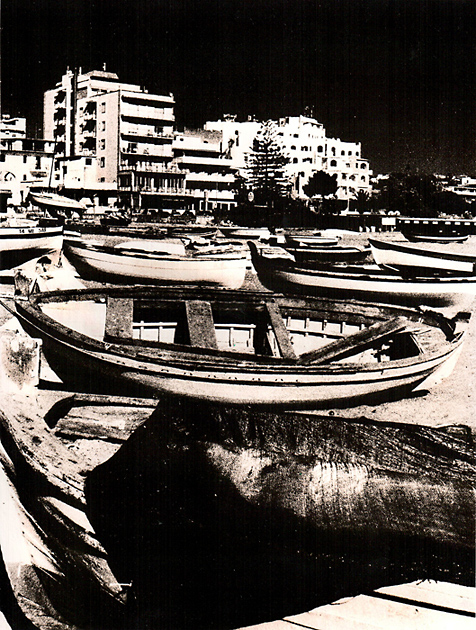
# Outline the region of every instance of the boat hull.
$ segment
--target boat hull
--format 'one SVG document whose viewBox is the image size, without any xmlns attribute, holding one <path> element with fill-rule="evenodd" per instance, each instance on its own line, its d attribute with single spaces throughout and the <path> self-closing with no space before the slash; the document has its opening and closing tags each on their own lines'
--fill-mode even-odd
<svg viewBox="0 0 476 630">
<path fill-rule="evenodd" d="M 271 260 L 252 249 L 252 262 L 261 282 L 267 287 L 273 290 L 297 292 L 313 295 L 322 295 L 333 297 L 378 301 L 385 303 L 394 303 L 414 305 L 424 305 L 434 307 L 455 307 L 461 309 L 470 309 L 476 294 L 476 277 L 438 278 L 427 278 L 409 279 L 364 268 L 352 272 L 347 268 L 332 271 L 319 269 L 310 269 L 279 259 Z"/>
<path fill-rule="evenodd" d="M 63 243 L 63 227 L 42 227 L 36 226 L 12 227 L 0 227 L 0 267 L 5 268 L 20 264 L 42 253 L 53 251 L 60 251 Z"/>
<path fill-rule="evenodd" d="M 51 310 L 43 312 L 32 304 L 16 301 L 16 314 L 25 330 L 33 337 L 42 339 L 44 352 L 50 365 L 64 381 L 89 391 L 129 392 L 135 395 L 155 396 L 165 392 L 191 398 L 228 403 L 278 406 L 283 408 L 348 406 L 369 399 L 373 401 L 395 396 L 396 391 L 406 395 L 417 387 L 421 387 L 432 374 L 457 357 L 463 341 L 462 335 L 425 355 L 414 355 L 398 360 L 317 365 L 260 356 L 226 353 L 222 356 L 214 350 L 207 351 L 182 346 L 175 350 L 173 345 L 145 348 L 142 342 L 132 348 L 117 341 L 117 345 L 102 341 L 100 333 L 92 338 L 61 324 L 48 314 Z M 225 303 L 238 297 L 224 294 L 220 299 Z M 72 313 L 78 313 L 73 302 Z M 125 293 L 116 291 L 117 296 Z M 243 302 L 242 311 L 247 308 Z"/>
<path fill-rule="evenodd" d="M 67 241 L 65 245 L 66 255 L 82 275 L 96 279 L 110 279 L 121 282 L 132 283 L 137 281 L 143 283 L 204 284 L 215 285 L 233 289 L 241 287 L 244 281 L 246 272 L 246 256 L 242 254 L 222 254 L 215 256 L 192 257 L 180 256 L 156 256 L 144 252 L 124 251 L 120 252 L 111 248 L 92 248 L 79 243 Z"/>
<path fill-rule="evenodd" d="M 440 273 L 446 273 L 455 275 L 476 275 L 476 257 L 454 253 L 439 249 L 435 250 L 417 246 L 369 239 L 373 257 L 376 263 L 380 266 L 387 267 L 409 273 L 416 269 L 419 274 L 431 276 Z"/>
</svg>

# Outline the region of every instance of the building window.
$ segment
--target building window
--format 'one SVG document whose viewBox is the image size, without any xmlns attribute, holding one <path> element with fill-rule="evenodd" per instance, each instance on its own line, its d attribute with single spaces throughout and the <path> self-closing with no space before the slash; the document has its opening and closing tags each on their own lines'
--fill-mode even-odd
<svg viewBox="0 0 476 630">
<path fill-rule="evenodd" d="M 365 182 L 366 180 L 365 176 L 363 174 L 361 177 L 361 181 Z"/>
<path fill-rule="evenodd" d="M 293 158 L 293 163 L 296 163 L 294 164 L 298 163 L 298 158 L 296 157 Z"/>
<path fill-rule="evenodd" d="M 101 157 L 99 161 L 99 166 L 102 168 L 106 167 L 105 166 L 105 158 L 103 157 Z"/>
<path fill-rule="evenodd" d="M 345 156 L 345 152 L 343 149 L 341 152 L 341 156 Z"/>
<path fill-rule="evenodd" d="M 23 181 L 26 181 L 27 179 L 27 178 L 26 174 L 23 174 Z"/>
<path fill-rule="evenodd" d="M 350 157 L 352 155 L 352 151 L 349 151 L 348 154 Z"/>
<path fill-rule="evenodd" d="M 347 178 L 347 176 L 344 172 L 342 175 L 342 180 L 348 179 Z"/>
<path fill-rule="evenodd" d="M 336 167 L 337 165 L 337 161 L 335 160 L 331 160 L 330 162 L 330 166 L 332 167 Z"/>
<path fill-rule="evenodd" d="M 102 183 L 106 182 L 105 181 L 105 177 L 102 177 L 98 180 Z"/>
<path fill-rule="evenodd" d="M 27 162 L 27 156 L 23 156 L 23 163 L 26 164 Z"/>
<path fill-rule="evenodd" d="M 294 145 L 292 145 L 291 148 L 291 150 L 296 150 L 296 146 Z"/>
<path fill-rule="evenodd" d="M 336 148 L 334 147 L 332 147 L 331 150 L 333 156 L 337 155 L 336 154 Z"/>
<path fill-rule="evenodd" d="M 360 168 L 363 169 L 367 168 L 366 167 L 366 164 L 364 163 L 362 163 Z"/>
<path fill-rule="evenodd" d="M 87 166 L 88 165 L 92 165 L 92 159 L 90 158 L 86 158 L 85 162 Z"/>
<path fill-rule="evenodd" d="M 101 104 L 101 113 L 105 113 L 106 111 L 106 104 L 107 103 L 103 102 Z"/>
<path fill-rule="evenodd" d="M 101 150 L 105 150 L 105 140 L 103 137 L 100 141 L 100 148 Z"/>
<path fill-rule="evenodd" d="M 0 157 L 0 162 L 5 162 L 6 157 L 5 154 L 1 154 Z"/>
<path fill-rule="evenodd" d="M 319 153 L 323 152 L 323 146 L 321 145 L 319 145 L 317 149 L 317 150 Z"/>
<path fill-rule="evenodd" d="M 101 130 L 104 131 L 105 131 L 106 127 L 106 121 L 102 121 L 101 124 Z"/>
</svg>

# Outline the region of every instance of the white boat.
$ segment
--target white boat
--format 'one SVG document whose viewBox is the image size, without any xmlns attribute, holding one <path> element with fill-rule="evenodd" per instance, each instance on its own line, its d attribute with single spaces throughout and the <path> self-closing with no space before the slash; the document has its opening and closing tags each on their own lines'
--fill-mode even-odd
<svg viewBox="0 0 476 630">
<path fill-rule="evenodd" d="M 156 396 L 166 392 L 186 397 L 230 404 L 271 405 L 276 408 L 350 406 L 366 398 L 374 402 L 389 396 L 393 398 L 433 386 L 451 371 L 462 347 L 467 321 L 455 318 L 451 321 L 439 314 L 401 307 L 312 298 L 291 298 L 269 292 L 187 287 L 109 287 L 95 289 L 46 292 L 30 295 L 28 301 L 18 297 L 12 310 L 27 333 L 42 340 L 42 348 L 49 365 L 69 387 L 140 396 Z"/>
<path fill-rule="evenodd" d="M 26 261 L 42 253 L 61 250 L 63 239 L 63 225 L 51 226 L 25 225 L 23 226 L 0 226 L 0 267 L 6 268 Z"/>
<path fill-rule="evenodd" d="M 65 238 L 64 247 L 66 255 L 83 277 L 98 280 L 103 279 L 129 283 L 187 283 L 213 285 L 234 289 L 241 287 L 245 279 L 247 258 L 243 248 L 221 248 L 203 253 L 197 252 L 187 252 L 180 239 L 170 239 L 129 242 L 112 247 L 75 238 Z"/>
<path fill-rule="evenodd" d="M 320 247 L 331 246 L 336 246 L 341 238 L 336 235 L 325 236 L 320 233 L 313 234 L 305 233 L 290 233 L 286 235 L 286 242 L 293 246 L 303 247 L 304 246 Z"/>
<path fill-rule="evenodd" d="M 369 242 L 371 247 L 374 260 L 380 266 L 398 271 L 404 274 L 416 274 L 422 276 L 432 276 L 443 273 L 462 275 L 476 275 L 476 256 L 466 255 L 439 249 L 433 249 L 424 246 L 386 241 L 369 238 Z"/>
<path fill-rule="evenodd" d="M 87 209 L 81 202 L 55 193 L 42 193 L 30 192 L 31 201 L 40 208 L 47 211 L 56 216 L 56 215 L 69 216 L 74 213 L 82 214 Z"/>
<path fill-rule="evenodd" d="M 229 226 L 220 226 L 219 229 L 221 233 L 225 236 L 230 238 L 245 239 L 265 239 L 269 238 L 271 234 L 269 229 L 264 227 L 251 227 Z"/>
<path fill-rule="evenodd" d="M 272 290 L 287 291 L 344 298 L 370 300 L 388 303 L 397 303 L 466 309 L 470 308 L 476 294 L 476 276 L 439 277 L 433 278 L 423 277 L 405 278 L 372 265 L 352 266 L 344 265 L 340 266 L 336 265 L 329 269 L 321 269 L 305 267 L 288 259 L 290 254 L 279 248 L 258 248 L 250 241 L 253 265 L 261 282 Z"/>
</svg>

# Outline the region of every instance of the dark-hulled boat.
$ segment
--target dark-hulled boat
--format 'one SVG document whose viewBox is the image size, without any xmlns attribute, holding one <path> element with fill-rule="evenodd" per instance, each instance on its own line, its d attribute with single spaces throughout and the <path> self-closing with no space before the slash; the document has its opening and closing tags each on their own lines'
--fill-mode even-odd
<svg viewBox="0 0 476 630">
<path fill-rule="evenodd" d="M 95 468 L 105 463 L 121 446 L 136 428 L 151 415 L 155 406 L 154 401 L 84 395 L 32 389 L 27 392 L 8 392 L 8 403 L 0 405 L 0 493 L 2 509 L 0 528 L 0 546 L 13 593 L 23 614 L 35 627 L 59 630 L 108 629 L 123 627 L 128 590 L 126 584 L 120 583 L 110 566 L 108 555 L 90 520 L 87 485 L 89 476 Z M 16 616 L 12 628 L 29 627 Z"/>
<path fill-rule="evenodd" d="M 462 345 L 464 324 L 429 312 L 354 302 L 306 298 L 288 298 L 280 294 L 185 287 L 109 287 L 96 289 L 47 292 L 16 299 L 14 313 L 31 337 L 42 339 L 44 352 L 52 367 L 66 383 L 91 389 L 102 388 L 115 392 L 130 391 L 142 395 L 154 395 L 164 392 L 213 401 L 282 407 L 351 405 L 360 400 L 406 394 L 420 387 L 424 388 L 453 366 Z"/>
<path fill-rule="evenodd" d="M 335 265 L 328 268 L 316 268 L 299 264 L 289 259 L 289 253 L 278 247 L 258 247 L 250 241 L 253 265 L 261 282 L 270 290 L 343 298 L 380 301 L 386 303 L 422 305 L 433 307 L 450 307 L 460 309 L 470 309 L 476 293 L 476 276 L 427 277 L 429 276 L 407 277 L 370 265 Z"/>
<path fill-rule="evenodd" d="M 245 407 L 224 406 L 164 397 L 157 401 L 91 396 L 39 390 L 16 396 L 0 406 L 0 424 L 4 449 L 0 467 L 0 487 L 5 490 L 0 532 L 9 543 L 8 534 L 14 532 L 17 545 L 4 556 L 14 592 L 25 615 L 40 627 L 68 630 L 160 627 L 177 628 L 236 628 L 308 609 L 366 587 L 371 588 L 403 579 L 457 577 L 457 571 L 469 571 L 464 578 L 470 580 L 474 531 L 474 442 L 465 427 L 436 428 L 380 423 L 362 418 L 357 421 L 300 413 L 255 412 Z"/>
</svg>

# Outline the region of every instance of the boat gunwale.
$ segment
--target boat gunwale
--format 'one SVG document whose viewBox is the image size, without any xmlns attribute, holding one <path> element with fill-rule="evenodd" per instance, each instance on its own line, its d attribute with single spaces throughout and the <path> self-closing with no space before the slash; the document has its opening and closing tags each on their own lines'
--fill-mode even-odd
<svg viewBox="0 0 476 630">
<path fill-rule="evenodd" d="M 402 251 L 400 252 L 431 258 L 446 260 L 453 260 L 459 262 L 467 262 L 476 264 L 476 256 L 472 255 L 455 252 L 450 252 L 443 250 L 432 250 L 415 244 L 399 243 L 392 241 L 383 241 L 369 237 L 369 244 L 377 249 L 388 251 Z"/>
<path fill-rule="evenodd" d="M 446 338 L 437 349 L 419 353 L 410 357 L 378 363 L 349 363 L 317 365 L 303 365 L 285 358 L 256 354 L 240 353 L 167 343 L 143 346 L 123 343 L 112 343 L 95 339 L 61 324 L 41 311 L 40 302 L 52 303 L 59 301 L 61 297 L 79 295 L 85 300 L 91 296 L 104 297 L 108 292 L 101 288 L 58 291 L 34 294 L 29 301 L 15 300 L 17 314 L 26 319 L 29 325 L 35 327 L 58 343 L 68 346 L 77 352 L 92 354 L 98 360 L 108 361 L 111 356 L 116 357 L 122 363 L 132 361 L 136 370 L 138 363 L 143 365 L 146 372 L 150 367 L 171 366 L 186 370 L 223 372 L 227 371 L 262 372 L 275 372 L 303 374 L 344 373 L 381 371 L 421 364 L 452 352 L 464 339 L 464 332 L 451 339 Z M 430 311 L 419 312 L 414 309 L 386 306 L 386 310 L 411 313 L 419 321 L 440 330 L 447 337 L 440 321 L 449 321 L 434 316 Z M 140 353 L 141 348 L 163 350 L 164 356 L 149 357 Z M 118 294 L 128 294 L 128 286 Z M 273 294 L 264 294 L 271 300 Z M 227 293 L 241 293 L 232 290 Z"/>
<path fill-rule="evenodd" d="M 206 254 L 198 253 L 194 255 L 186 255 L 174 254 L 167 252 L 152 252 L 132 250 L 125 249 L 121 250 L 112 246 L 100 244 L 90 244 L 86 242 L 69 242 L 65 239 L 64 244 L 66 249 L 70 251 L 73 255 L 80 256 L 82 250 L 104 254 L 117 257 L 121 259 L 128 258 L 151 261 L 168 261 L 172 262 L 177 261 L 195 263 L 203 261 L 209 262 L 236 261 L 246 261 L 247 257 L 246 252 L 239 250 L 235 252 L 219 252 L 215 254 Z M 86 263 L 90 258 L 85 256 Z M 74 252 L 75 248 L 80 252 Z"/>
</svg>

